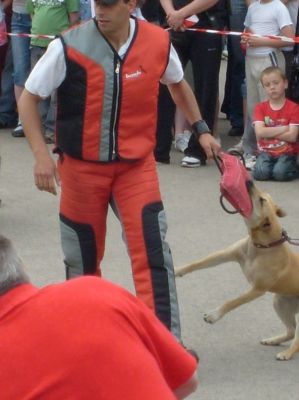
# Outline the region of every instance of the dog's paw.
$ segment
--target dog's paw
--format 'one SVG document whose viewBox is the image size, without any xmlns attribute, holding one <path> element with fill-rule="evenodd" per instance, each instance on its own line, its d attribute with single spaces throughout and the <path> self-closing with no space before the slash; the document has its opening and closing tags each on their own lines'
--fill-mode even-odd
<svg viewBox="0 0 299 400">
<path fill-rule="evenodd" d="M 207 313 L 205 313 L 203 319 L 204 317 L 205 322 L 212 324 L 213 324 L 218 321 L 221 317 L 221 316 L 218 309 L 211 311 Z"/>
<path fill-rule="evenodd" d="M 263 339 L 259 342 L 263 345 L 270 346 L 278 346 L 280 343 L 280 341 L 277 341 L 277 339 L 273 337 L 274 338 L 269 338 Z"/>
<path fill-rule="evenodd" d="M 276 359 L 280 361 L 287 361 L 291 359 L 293 354 L 288 350 L 290 349 L 288 349 L 284 351 L 279 353 L 276 355 Z"/>
<path fill-rule="evenodd" d="M 179 268 L 175 270 L 175 276 L 177 277 L 181 277 L 185 275 L 185 273 L 183 269 L 181 268 Z"/>
</svg>

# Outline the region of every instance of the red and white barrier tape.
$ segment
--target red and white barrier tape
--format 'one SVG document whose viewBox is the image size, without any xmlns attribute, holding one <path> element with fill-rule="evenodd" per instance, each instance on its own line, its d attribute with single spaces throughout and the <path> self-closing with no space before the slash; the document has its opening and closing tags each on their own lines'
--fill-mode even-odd
<svg viewBox="0 0 299 400">
<path fill-rule="evenodd" d="M 299 43 L 299 37 L 295 36 L 291 38 L 283 36 L 269 35 L 260 35 L 252 33 L 232 31 L 226 30 L 217 30 L 202 28 L 194 28 L 194 25 L 198 22 L 198 18 L 194 15 L 185 20 L 184 23 L 186 30 L 201 32 L 212 34 L 216 34 L 226 36 L 230 35 L 233 36 L 239 36 L 243 35 L 255 37 L 272 39 L 279 40 L 286 42 L 286 44 L 290 44 Z M 32 34 L 22 33 L 16 33 L 0 32 L 0 38 L 3 36 L 10 36 L 21 37 L 38 38 L 53 39 L 57 36 L 51 35 Z M 170 29 L 172 28 L 167 28 Z"/>
<path fill-rule="evenodd" d="M 3 36 L 23 37 L 36 38 L 54 39 L 56 36 L 54 35 L 50 35 L 34 34 L 21 33 L 17 33 L 1 32 L 0 34 L 0 38 Z"/>
<path fill-rule="evenodd" d="M 265 38 L 279 40 L 286 42 L 286 44 L 290 44 L 299 43 L 299 37 L 294 36 L 293 38 L 283 36 L 273 35 L 262 35 L 246 32 L 241 32 L 225 30 L 217 30 L 201 28 L 194 28 L 195 24 L 199 21 L 198 16 L 194 15 L 186 19 L 185 18 L 184 25 L 187 31 L 188 30 L 207 33 L 216 34 L 217 34 L 225 36 L 231 35 L 232 36 L 239 36 L 244 35 L 254 37 Z"/>
<path fill-rule="evenodd" d="M 222 30 L 215 30 L 200 28 L 187 28 L 187 30 L 191 30 L 192 31 L 209 33 L 222 35 L 227 36 L 227 35 L 238 36 L 244 35 L 245 36 L 255 37 L 272 39 L 279 40 L 280 40 L 287 43 L 285 44 L 290 44 L 299 43 L 299 37 L 294 36 L 292 38 L 284 36 L 268 35 L 260 35 L 251 33 L 243 32 L 232 31 Z"/>
</svg>

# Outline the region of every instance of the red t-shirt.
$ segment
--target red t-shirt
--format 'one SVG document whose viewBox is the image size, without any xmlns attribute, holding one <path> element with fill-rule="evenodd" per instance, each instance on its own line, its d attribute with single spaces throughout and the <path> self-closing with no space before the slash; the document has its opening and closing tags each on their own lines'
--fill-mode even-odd
<svg viewBox="0 0 299 400">
<path fill-rule="evenodd" d="M 264 122 L 266 127 L 270 127 L 292 125 L 299 125 L 299 105 L 293 102 L 288 99 L 286 99 L 285 103 L 281 109 L 277 110 L 273 110 L 270 105 L 269 101 L 267 101 L 257 104 L 255 109 L 253 121 L 255 122 Z M 299 151 L 298 142 L 294 143 L 287 142 L 282 140 L 269 138 L 270 139 L 258 139 L 258 148 L 260 152 L 266 152 L 276 157 L 286 154 L 298 154 Z"/>
<path fill-rule="evenodd" d="M 196 369 L 196 361 L 183 348 L 147 307 L 135 297 L 121 288 L 102 279 L 91 277 L 83 277 L 40 289 L 28 284 L 16 287 L 0 298 L 0 400 L 94 400 L 118 400 L 122 399 L 135 400 L 174 400 L 173 390 L 189 380 Z"/>
</svg>

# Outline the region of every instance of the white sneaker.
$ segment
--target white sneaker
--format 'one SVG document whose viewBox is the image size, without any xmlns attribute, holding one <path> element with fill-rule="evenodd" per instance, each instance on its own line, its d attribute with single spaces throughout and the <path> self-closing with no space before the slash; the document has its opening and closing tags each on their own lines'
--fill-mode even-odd
<svg viewBox="0 0 299 400">
<path fill-rule="evenodd" d="M 175 148 L 176 150 L 182 152 L 183 154 L 185 150 L 188 146 L 189 141 L 191 134 L 191 132 L 186 130 L 184 132 L 179 134 L 175 135 Z"/>
<path fill-rule="evenodd" d="M 253 168 L 256 162 L 256 156 L 254 155 L 248 154 L 244 157 L 245 161 L 245 166 L 247 170 L 251 171 Z"/>
<path fill-rule="evenodd" d="M 13 137 L 14 137 L 18 138 L 23 137 L 25 136 L 23 128 L 21 122 L 18 122 L 18 125 L 13 129 L 11 133 Z"/>
<path fill-rule="evenodd" d="M 242 140 L 240 141 L 235 145 L 228 149 L 228 152 L 235 151 L 236 151 L 242 154 L 244 153 L 243 144 Z"/>
<path fill-rule="evenodd" d="M 198 158 L 190 156 L 186 156 L 182 159 L 181 164 L 182 167 L 193 168 L 201 166 L 201 162 Z"/>
</svg>

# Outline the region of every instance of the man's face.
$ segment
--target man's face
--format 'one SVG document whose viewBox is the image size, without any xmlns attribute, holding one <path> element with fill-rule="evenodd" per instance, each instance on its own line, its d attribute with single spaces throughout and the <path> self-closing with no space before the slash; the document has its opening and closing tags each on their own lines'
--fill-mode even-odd
<svg viewBox="0 0 299 400">
<path fill-rule="evenodd" d="M 126 4 L 123 0 L 119 0 L 113 5 L 106 5 L 99 3 L 95 2 L 95 14 L 99 29 L 105 34 L 110 34 L 116 33 L 120 29 L 127 24 L 131 13 L 136 7 L 136 0 L 129 0 Z"/>
</svg>

